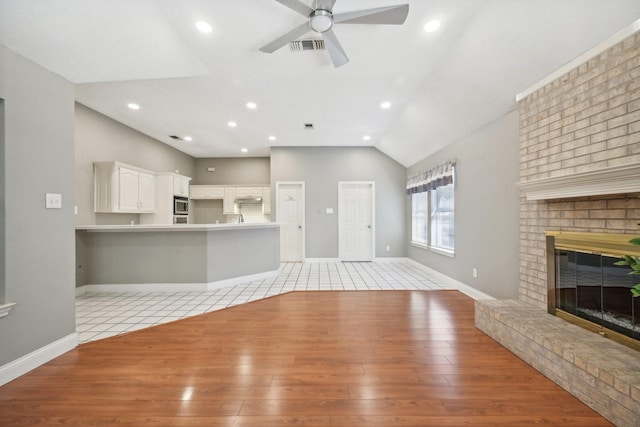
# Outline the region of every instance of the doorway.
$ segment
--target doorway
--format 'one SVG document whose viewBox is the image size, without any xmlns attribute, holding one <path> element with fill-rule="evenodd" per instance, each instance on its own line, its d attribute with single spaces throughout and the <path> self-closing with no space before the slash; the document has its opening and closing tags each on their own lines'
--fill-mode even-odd
<svg viewBox="0 0 640 427">
<path fill-rule="evenodd" d="M 303 262 L 305 254 L 305 182 L 276 182 L 276 222 L 280 224 L 280 258 L 281 262 Z"/>
<path fill-rule="evenodd" d="M 375 202 L 375 182 L 338 182 L 339 233 L 339 257 L 341 261 L 372 261 L 375 253 L 375 214 L 374 210 Z"/>
</svg>

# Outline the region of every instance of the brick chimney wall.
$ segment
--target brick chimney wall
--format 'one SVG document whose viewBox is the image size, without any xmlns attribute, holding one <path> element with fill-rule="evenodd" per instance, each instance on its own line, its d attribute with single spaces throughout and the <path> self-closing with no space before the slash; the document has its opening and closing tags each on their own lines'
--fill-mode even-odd
<svg viewBox="0 0 640 427">
<path fill-rule="evenodd" d="M 628 38 L 521 100 L 519 104 L 520 124 L 520 181 L 526 181 L 601 169 L 607 167 L 640 163 L 640 32 Z M 519 299 L 546 310 L 547 284 L 544 232 L 548 230 L 612 233 L 640 234 L 640 193 L 612 195 L 528 202 L 522 194 L 520 206 L 520 276 Z"/>
</svg>

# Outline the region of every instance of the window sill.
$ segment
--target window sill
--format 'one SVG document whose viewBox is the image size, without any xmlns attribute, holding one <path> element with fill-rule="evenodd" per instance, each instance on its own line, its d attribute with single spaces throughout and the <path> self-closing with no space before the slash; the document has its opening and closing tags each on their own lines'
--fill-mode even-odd
<svg viewBox="0 0 640 427">
<path fill-rule="evenodd" d="M 452 258 L 456 257 L 455 256 L 455 252 L 453 251 L 441 248 L 433 247 L 428 248 L 433 252 L 442 255 Z"/>
<path fill-rule="evenodd" d="M 16 303 L 5 303 L 7 304 L 0 305 L 0 318 L 5 317 L 8 315 L 11 309 L 15 304 Z"/>
<path fill-rule="evenodd" d="M 415 247 L 417 247 L 423 249 L 429 249 L 429 245 L 428 244 L 414 241 L 411 241 L 410 244 Z"/>
<path fill-rule="evenodd" d="M 412 241 L 411 240 L 410 244 L 415 247 L 426 250 L 429 250 L 435 253 L 441 254 L 442 255 L 453 258 L 455 257 L 455 252 L 450 250 L 434 247 L 428 245 L 428 244 Z"/>
</svg>

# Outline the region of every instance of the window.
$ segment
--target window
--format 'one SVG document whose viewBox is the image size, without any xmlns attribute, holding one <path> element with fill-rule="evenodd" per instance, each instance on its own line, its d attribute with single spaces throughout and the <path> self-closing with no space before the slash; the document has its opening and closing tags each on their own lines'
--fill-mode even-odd
<svg viewBox="0 0 640 427">
<path fill-rule="evenodd" d="M 453 256 L 454 252 L 454 198 L 455 176 L 455 160 L 451 160 L 426 170 L 407 177 L 407 194 L 411 196 L 412 218 L 411 243 L 416 246 L 424 247 L 448 256 Z"/>
<path fill-rule="evenodd" d="M 436 188 L 430 192 L 431 196 L 431 209 L 430 220 L 431 224 L 430 231 L 430 246 L 437 249 L 453 252 L 454 248 L 454 184 L 450 184 Z"/>
<path fill-rule="evenodd" d="M 412 199 L 412 242 L 420 244 L 428 245 L 428 229 L 429 219 L 427 215 L 429 202 L 429 192 L 424 192 L 420 193 L 415 193 L 411 195 Z"/>
</svg>

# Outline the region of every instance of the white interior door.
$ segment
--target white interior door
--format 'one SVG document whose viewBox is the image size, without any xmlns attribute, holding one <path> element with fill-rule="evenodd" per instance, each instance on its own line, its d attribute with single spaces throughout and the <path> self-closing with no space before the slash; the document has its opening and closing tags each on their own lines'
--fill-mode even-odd
<svg viewBox="0 0 640 427">
<path fill-rule="evenodd" d="M 374 253 L 374 228 L 375 224 L 374 213 L 374 182 L 339 182 L 339 256 L 342 261 L 372 261 Z"/>
<path fill-rule="evenodd" d="M 304 182 L 276 182 L 276 222 L 280 224 L 281 237 L 280 242 L 280 256 L 281 262 L 302 262 L 304 259 L 304 251 L 305 231 L 304 216 L 305 197 Z"/>
</svg>

